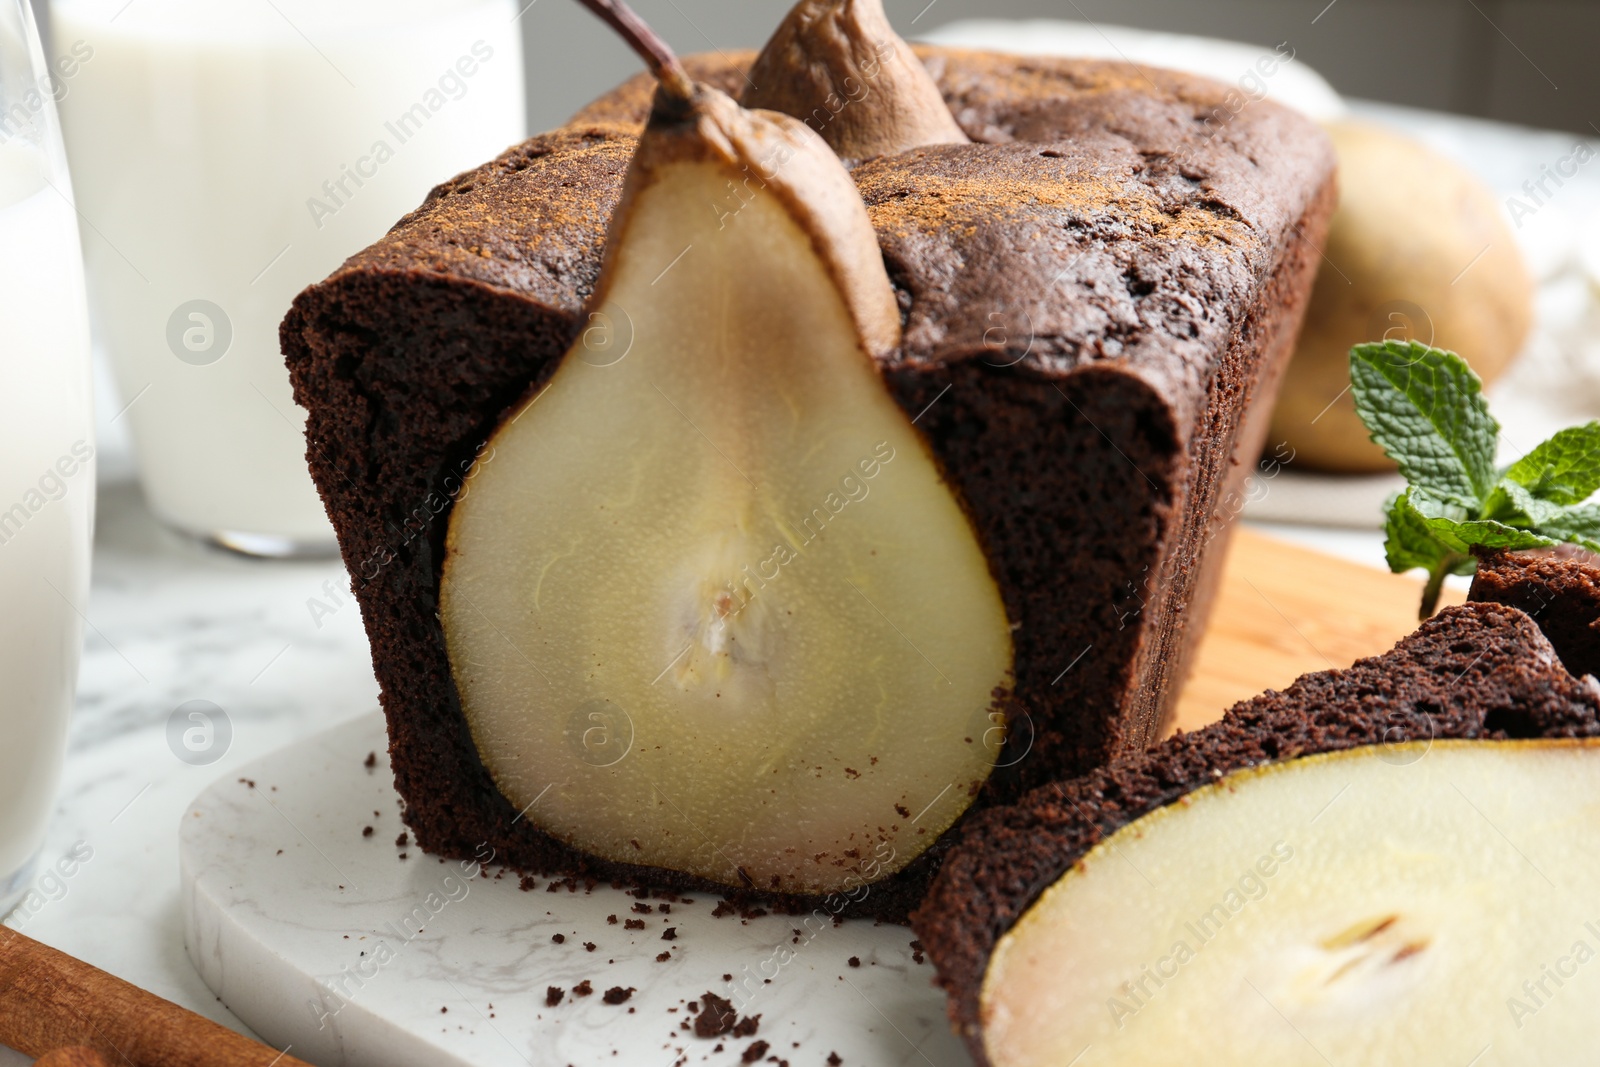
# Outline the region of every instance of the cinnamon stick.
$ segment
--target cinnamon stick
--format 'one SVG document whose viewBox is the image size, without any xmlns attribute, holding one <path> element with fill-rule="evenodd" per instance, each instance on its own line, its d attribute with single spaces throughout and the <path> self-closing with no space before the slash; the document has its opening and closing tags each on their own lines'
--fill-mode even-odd
<svg viewBox="0 0 1600 1067">
<path fill-rule="evenodd" d="M 95 1050 L 82 1046 L 72 1046 L 53 1050 L 38 1058 L 33 1067 L 110 1067 L 108 1061 Z"/>
<path fill-rule="evenodd" d="M 302 1061 L 259 1043 L 15 931 L 0 928 L 0 1042 L 35 1058 L 76 1045 L 93 1051 L 114 1067 L 309 1067 Z"/>
</svg>

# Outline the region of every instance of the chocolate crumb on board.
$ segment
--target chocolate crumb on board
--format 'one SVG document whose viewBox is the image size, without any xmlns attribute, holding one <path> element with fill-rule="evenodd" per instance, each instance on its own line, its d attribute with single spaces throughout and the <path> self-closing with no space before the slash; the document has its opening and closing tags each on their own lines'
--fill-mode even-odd
<svg viewBox="0 0 1600 1067">
<path fill-rule="evenodd" d="M 861 965 L 860 957 L 852 956 L 847 961 L 848 966 L 852 968 L 859 968 Z"/>
<path fill-rule="evenodd" d="M 655 958 L 658 963 L 666 962 L 671 959 L 671 955 L 670 951 L 665 951 L 658 954 Z"/>
<path fill-rule="evenodd" d="M 376 751 L 370 751 L 363 762 L 363 766 L 370 771 L 375 768 L 377 761 Z"/>
<path fill-rule="evenodd" d="M 762 1015 L 742 1017 L 735 1025 L 732 1031 L 734 1037 L 745 1037 L 754 1036 L 758 1031 Z"/>
<path fill-rule="evenodd" d="M 768 1050 L 769 1046 L 766 1041 L 756 1041 L 746 1049 L 741 1058 L 741 1062 L 748 1064 L 754 1063 L 762 1058 Z"/>
<path fill-rule="evenodd" d="M 829 1067 L 841 1067 L 843 1062 L 841 1058 L 837 1053 L 831 1051 L 826 1061 Z"/>
<path fill-rule="evenodd" d="M 909 943 L 913 953 L 913 962 L 921 965 L 924 961 L 923 946 L 920 940 L 913 940 Z"/>
<path fill-rule="evenodd" d="M 583 946 L 586 951 L 591 952 L 596 951 L 596 944 L 592 942 L 584 942 Z"/>
<path fill-rule="evenodd" d="M 669 927 L 662 932 L 661 940 L 668 941 L 673 941 L 677 939 L 677 927 Z"/>
<path fill-rule="evenodd" d="M 563 944 L 566 939 L 564 934 L 558 933 L 552 935 L 552 942 L 558 944 Z"/>
<path fill-rule="evenodd" d="M 619 1005 L 629 1000 L 635 991 L 635 987 L 623 987 L 617 986 L 609 989 L 603 994 L 603 1001 L 608 1004 Z"/>
<path fill-rule="evenodd" d="M 524 892 L 528 892 L 536 889 L 538 884 L 532 876 L 524 875 L 519 879 L 519 889 Z"/>
<path fill-rule="evenodd" d="M 553 986 L 547 987 L 546 1002 L 546 1006 L 553 1007 L 559 1005 L 564 998 L 565 992 L 561 987 Z"/>
<path fill-rule="evenodd" d="M 694 1031 L 698 1037 L 709 1038 L 721 1036 L 732 1031 L 737 1021 L 737 1014 L 729 1001 L 708 991 L 700 997 L 703 1007 L 695 1021 Z"/>
<path fill-rule="evenodd" d="M 618 915 L 613 914 L 607 916 L 606 922 L 611 925 L 615 925 L 619 922 Z"/>
<path fill-rule="evenodd" d="M 409 837 L 408 832 L 401 832 L 397 837 L 395 841 L 395 846 L 405 848 L 409 842 Z"/>
<path fill-rule="evenodd" d="M 628 919 L 623 922 L 625 929 L 634 930 L 643 930 L 646 925 L 643 919 Z"/>
<path fill-rule="evenodd" d="M 590 980 L 586 979 L 575 985 L 572 991 L 574 996 L 583 997 L 587 997 L 593 993 L 592 984 Z"/>
<path fill-rule="evenodd" d="M 374 835 L 374 828 L 370 825 L 368 825 L 363 828 L 362 833 L 363 838 L 368 838 Z"/>
</svg>

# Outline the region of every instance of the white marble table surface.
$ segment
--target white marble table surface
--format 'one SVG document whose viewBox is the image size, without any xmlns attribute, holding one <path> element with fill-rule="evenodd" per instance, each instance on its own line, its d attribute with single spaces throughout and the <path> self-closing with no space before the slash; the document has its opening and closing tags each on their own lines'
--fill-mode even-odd
<svg viewBox="0 0 1600 1067">
<path fill-rule="evenodd" d="M 7 921 L 23 932 L 224 1024 L 244 1029 L 203 984 L 185 954 L 178 910 L 177 827 L 184 810 L 201 789 L 242 763 L 378 706 L 365 636 L 340 562 L 261 563 L 189 543 L 159 527 L 130 481 L 114 479 L 101 485 L 93 577 L 78 695 L 57 811 L 43 853 L 48 861 L 84 842 L 94 853 L 58 895 L 32 915 Z M 191 766 L 176 758 L 165 740 L 167 719 L 178 705 L 197 698 L 219 706 L 231 722 L 232 738 L 226 754 L 210 766 Z M 306 602 L 314 598 L 331 605 L 330 588 L 342 601 L 335 613 L 315 619 Z M 127 470 L 113 451 L 106 449 L 112 476 Z"/>
<path fill-rule="evenodd" d="M 53 859 L 83 841 L 94 853 L 56 898 L 16 925 L 30 935 L 229 1026 L 244 1029 L 203 984 L 185 955 L 178 911 L 177 825 L 188 804 L 203 788 L 249 759 L 375 708 L 377 696 L 360 619 L 338 562 L 266 563 L 249 561 L 185 542 L 157 526 L 131 482 L 126 447 L 115 427 L 102 426 L 100 511 L 85 653 L 60 798 L 44 855 Z M 1477 156 L 1502 187 L 1519 172 L 1534 176 L 1567 135 L 1549 135 L 1440 116 L 1428 119 L 1436 139 L 1468 157 Z M 227 754 L 210 766 L 191 766 L 174 757 L 166 742 L 167 719 L 178 705 L 195 699 L 213 702 L 227 714 L 233 734 Z M 1353 559 L 1381 565 L 1381 548 L 1376 532 L 1276 526 L 1273 531 Z M 338 609 L 318 619 L 308 607 L 313 598 Z M 28 1060 L 0 1048 L 0 1067 Z M 118 406 L 107 396 L 101 407 L 114 412 Z M 1414 112 L 1403 116 L 1414 129 L 1419 120 Z"/>
</svg>

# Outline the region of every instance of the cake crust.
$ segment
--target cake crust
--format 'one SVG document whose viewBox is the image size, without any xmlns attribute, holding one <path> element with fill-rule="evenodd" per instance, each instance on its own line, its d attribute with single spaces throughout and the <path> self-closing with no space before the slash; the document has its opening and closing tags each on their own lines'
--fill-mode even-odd
<svg viewBox="0 0 1600 1067">
<path fill-rule="evenodd" d="M 1216 133 L 1206 123 L 1227 87 L 1183 75 L 1092 61 L 1026 60 L 928 48 L 920 52 L 975 146 L 929 148 L 864 162 L 854 173 L 874 221 L 903 316 L 905 343 L 879 361 L 887 389 L 923 434 L 984 546 L 1014 629 L 1016 681 L 1007 751 L 978 804 L 1000 801 L 1153 740 L 1172 706 L 1225 554 L 1227 529 L 1262 444 L 1270 402 L 1300 321 L 1335 195 L 1331 147 L 1312 123 L 1271 104 L 1254 105 Z M 397 785 L 421 847 L 441 855 L 469 855 L 485 843 L 513 867 L 708 889 L 682 876 L 596 862 L 537 832 L 494 789 L 468 734 L 449 672 L 437 616 L 438 575 L 450 509 L 471 470 L 495 458 L 484 445 L 503 412 L 546 380 L 581 328 L 602 258 L 603 237 L 649 103 L 649 80 L 638 78 L 584 110 L 569 126 L 534 138 L 438 188 L 383 239 L 297 299 L 281 330 L 297 401 L 308 409 L 308 460 L 336 527 L 367 626 L 388 723 Z M 844 910 L 902 919 L 946 846 L 942 844 Z M 687 58 L 695 78 L 736 92 L 750 56 Z"/>
</svg>

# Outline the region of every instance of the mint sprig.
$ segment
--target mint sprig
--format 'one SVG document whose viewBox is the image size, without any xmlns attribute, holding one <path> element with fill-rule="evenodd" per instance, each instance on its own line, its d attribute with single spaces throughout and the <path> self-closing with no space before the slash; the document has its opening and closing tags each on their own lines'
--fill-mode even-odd
<svg viewBox="0 0 1600 1067">
<path fill-rule="evenodd" d="M 1474 550 L 1541 548 L 1568 541 L 1600 553 L 1600 504 L 1585 503 L 1600 487 L 1600 421 L 1560 431 L 1510 467 L 1498 470 L 1493 461 L 1500 425 L 1490 412 L 1478 377 L 1457 354 L 1412 342 L 1385 342 L 1359 345 L 1351 350 L 1351 385 L 1356 407 L 1372 438 L 1399 467 L 1410 486 L 1386 504 L 1386 557 L 1396 574 L 1419 568 L 1429 572 L 1419 615 L 1425 619 L 1433 614 L 1446 576 L 1473 574 L 1477 562 Z"/>
</svg>

